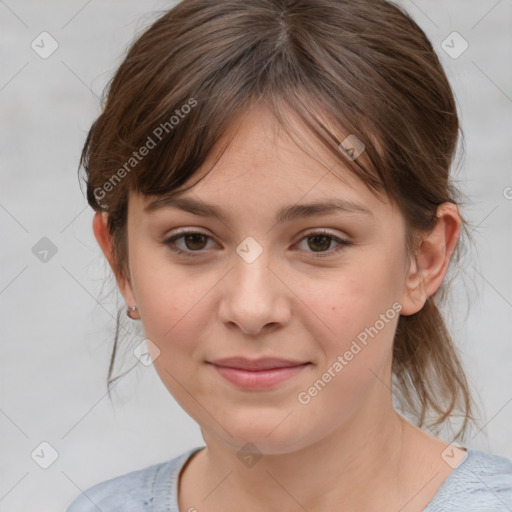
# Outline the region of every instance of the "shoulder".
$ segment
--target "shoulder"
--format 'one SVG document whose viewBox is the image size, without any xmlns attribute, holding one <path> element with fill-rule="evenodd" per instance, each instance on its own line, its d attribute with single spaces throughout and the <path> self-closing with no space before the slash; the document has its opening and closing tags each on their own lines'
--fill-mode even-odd
<svg viewBox="0 0 512 512">
<path fill-rule="evenodd" d="M 443 484 L 434 498 L 423 512 L 459 512 L 487 512 L 505 510 L 512 510 L 512 460 L 504 457 L 491 454 L 478 450 L 468 449 L 466 459 L 454 470 Z"/>
<path fill-rule="evenodd" d="M 167 501 L 175 490 L 178 473 L 188 459 L 193 453 L 202 448 L 193 448 L 170 460 L 152 465 L 145 468 L 129 472 L 94 485 L 78 495 L 66 510 L 66 512 L 96 512 L 100 510 L 104 512 L 112 512 L 121 510 L 125 512 L 148 510 L 154 510 L 155 501 L 160 501 L 162 497 Z"/>
</svg>

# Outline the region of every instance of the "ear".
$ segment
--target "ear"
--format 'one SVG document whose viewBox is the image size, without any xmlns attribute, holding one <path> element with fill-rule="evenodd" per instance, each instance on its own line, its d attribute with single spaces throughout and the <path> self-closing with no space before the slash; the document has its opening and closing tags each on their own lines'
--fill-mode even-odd
<svg viewBox="0 0 512 512">
<path fill-rule="evenodd" d="M 107 225 L 108 215 L 106 212 L 96 212 L 93 219 L 93 231 L 96 239 L 101 248 L 113 271 L 119 288 L 125 300 L 128 305 L 136 305 L 136 300 L 133 293 L 130 282 L 126 278 L 120 274 L 115 260 L 113 248 L 113 240 Z"/>
<path fill-rule="evenodd" d="M 452 254 L 456 247 L 459 239 L 461 220 L 457 206 L 452 203 L 447 202 L 439 205 L 436 214 L 437 222 L 434 228 L 422 239 L 415 256 L 411 256 L 411 260 L 406 280 L 402 305 L 401 315 L 412 315 L 422 309 L 428 297 L 434 295 L 442 283 L 448 268 Z"/>
</svg>

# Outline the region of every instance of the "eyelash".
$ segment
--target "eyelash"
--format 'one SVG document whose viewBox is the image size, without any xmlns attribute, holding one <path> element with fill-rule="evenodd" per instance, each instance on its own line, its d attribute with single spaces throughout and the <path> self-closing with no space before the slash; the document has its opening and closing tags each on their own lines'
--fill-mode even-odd
<svg viewBox="0 0 512 512">
<path fill-rule="evenodd" d="M 200 235 L 211 239 L 213 238 L 205 233 L 190 230 L 186 230 L 165 239 L 161 243 L 162 245 L 167 246 L 170 250 L 179 255 L 183 255 L 187 257 L 201 257 L 204 250 L 198 251 L 187 251 L 180 249 L 176 246 L 176 240 L 188 235 Z M 326 236 L 339 244 L 334 250 L 325 251 L 320 253 L 312 253 L 312 258 L 323 258 L 336 254 L 348 246 L 352 245 L 352 242 L 341 239 L 323 230 L 312 232 L 301 238 L 300 242 L 305 239 L 317 236 Z"/>
</svg>

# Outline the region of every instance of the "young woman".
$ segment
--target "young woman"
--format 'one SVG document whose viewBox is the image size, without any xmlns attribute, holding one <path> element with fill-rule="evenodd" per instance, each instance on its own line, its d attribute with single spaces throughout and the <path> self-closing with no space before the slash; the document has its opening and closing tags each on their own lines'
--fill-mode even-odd
<svg viewBox="0 0 512 512">
<path fill-rule="evenodd" d="M 453 94 L 432 45 L 417 24 L 397 6 L 382 0 L 183 0 L 159 19 L 137 39 L 112 80 L 104 109 L 88 134 L 81 161 L 87 173 L 87 199 L 94 211 L 94 234 L 112 268 L 132 319 L 142 322 L 150 360 L 170 393 L 200 426 L 205 443 L 173 459 L 99 483 L 77 497 L 67 511 L 249 512 L 274 511 L 504 511 L 512 508 L 512 460 L 439 439 L 431 434 L 457 414 L 464 419 L 454 440 L 461 440 L 472 417 L 472 399 L 457 353 L 437 306 L 445 289 L 445 277 L 467 229 L 449 173 L 458 139 L 459 125 Z"/>
</svg>

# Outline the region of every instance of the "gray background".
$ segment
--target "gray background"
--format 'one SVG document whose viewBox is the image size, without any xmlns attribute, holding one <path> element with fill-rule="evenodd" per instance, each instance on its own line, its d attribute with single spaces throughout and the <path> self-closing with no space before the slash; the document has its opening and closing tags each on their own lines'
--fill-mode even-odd
<svg viewBox="0 0 512 512">
<path fill-rule="evenodd" d="M 140 364 L 113 388 L 113 407 L 106 394 L 105 379 L 110 356 L 116 306 L 123 303 L 91 230 L 92 214 L 77 181 L 77 162 L 88 128 L 99 113 L 98 96 L 120 62 L 126 45 L 172 3 L 163 1 L 70 1 L 0 0 L 0 137 L 1 151 L 0 226 L 2 231 L 0 294 L 2 356 L 0 360 L 0 510 L 7 512 L 63 510 L 78 493 L 99 481 L 174 457 L 190 447 L 204 445 L 198 426 L 183 412 L 158 379 L 154 369 Z M 467 152 L 457 177 L 471 203 L 461 211 L 479 228 L 473 232 L 477 245 L 455 283 L 455 293 L 446 314 L 462 355 L 473 387 L 483 406 L 485 430 L 474 433 L 466 445 L 512 458 L 512 275 L 510 271 L 512 210 L 510 165 L 512 97 L 512 3 L 503 0 L 411 1 L 401 2 L 431 38 L 455 90 L 466 138 Z M 43 440 L 49 442 L 60 455 L 48 469 L 42 469 L 30 456 Z M 54 54 L 43 60 L 30 46 L 43 30 L 49 32 L 59 45 Z M 454 60 L 440 46 L 451 32 L 458 31 L 470 45 L 464 53 Z M 44 263 L 32 251 L 43 236 L 51 240 L 58 251 Z M 143 333 L 133 329 L 134 346 Z M 50 453 L 39 448 L 40 461 Z M 138 361 L 126 359 L 125 370 Z"/>
</svg>

